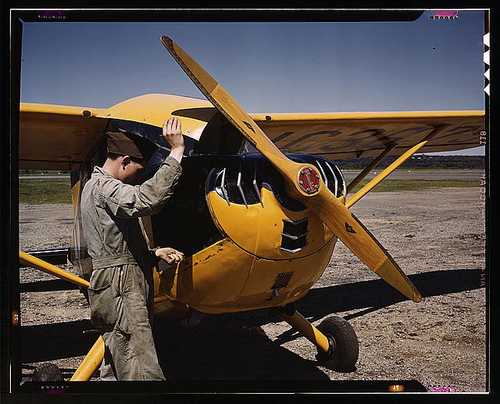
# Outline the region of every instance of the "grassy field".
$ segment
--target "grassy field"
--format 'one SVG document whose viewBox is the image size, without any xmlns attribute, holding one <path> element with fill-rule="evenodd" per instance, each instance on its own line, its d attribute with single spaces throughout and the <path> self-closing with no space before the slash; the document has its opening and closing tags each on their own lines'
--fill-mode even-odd
<svg viewBox="0 0 500 404">
<path fill-rule="evenodd" d="M 417 191 L 432 188 L 459 187 L 473 187 L 481 185 L 479 180 L 396 180 L 386 179 L 376 186 L 371 192 L 389 192 L 412 191 Z M 356 192 L 369 181 L 365 179 L 354 188 L 352 192 Z"/>
<path fill-rule="evenodd" d="M 69 178 L 63 179 L 20 179 L 19 184 L 19 203 L 34 204 L 67 203 L 71 204 L 71 191 Z"/>
<path fill-rule="evenodd" d="M 21 179 L 19 183 L 19 202 L 29 204 L 71 203 L 70 184 L 68 179 Z M 424 190 L 431 188 L 458 187 L 472 187 L 479 186 L 479 180 L 394 180 L 388 179 L 379 184 L 372 192 L 391 192 Z M 354 192 L 360 189 L 363 185 L 367 183 L 366 179 L 355 187 Z"/>
</svg>

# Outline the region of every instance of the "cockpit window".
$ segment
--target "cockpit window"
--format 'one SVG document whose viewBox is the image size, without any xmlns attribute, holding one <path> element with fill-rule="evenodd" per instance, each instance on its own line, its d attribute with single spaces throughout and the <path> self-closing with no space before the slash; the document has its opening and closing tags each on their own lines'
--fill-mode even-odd
<svg viewBox="0 0 500 404">
<path fill-rule="evenodd" d="M 208 155 L 238 155 L 245 140 L 245 139 L 236 127 L 231 123 L 220 113 L 216 113 L 208 123 L 200 137 L 199 141 L 196 145 L 194 152 L 195 154 Z"/>
</svg>

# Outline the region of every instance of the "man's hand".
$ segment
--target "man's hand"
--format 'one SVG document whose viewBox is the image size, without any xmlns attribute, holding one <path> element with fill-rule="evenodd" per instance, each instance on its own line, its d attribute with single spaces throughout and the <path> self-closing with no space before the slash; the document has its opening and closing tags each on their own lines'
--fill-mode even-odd
<svg viewBox="0 0 500 404">
<path fill-rule="evenodd" d="M 184 254 L 181 252 L 172 248 L 168 247 L 163 247 L 165 248 L 159 248 L 155 250 L 155 255 L 159 258 L 165 261 L 170 264 L 179 262 L 184 258 Z"/>
<path fill-rule="evenodd" d="M 185 147 L 184 143 L 184 139 L 182 133 L 180 120 L 176 117 L 172 117 L 164 123 L 163 130 L 163 136 L 166 142 L 170 145 L 171 149 L 170 156 L 177 160 L 180 163 L 182 159 Z"/>
<path fill-rule="evenodd" d="M 163 136 L 168 145 L 170 145 L 171 149 L 175 149 L 180 148 L 184 149 L 184 141 L 182 133 L 181 124 L 180 120 L 176 117 L 172 117 L 164 123 L 163 130 Z"/>
</svg>

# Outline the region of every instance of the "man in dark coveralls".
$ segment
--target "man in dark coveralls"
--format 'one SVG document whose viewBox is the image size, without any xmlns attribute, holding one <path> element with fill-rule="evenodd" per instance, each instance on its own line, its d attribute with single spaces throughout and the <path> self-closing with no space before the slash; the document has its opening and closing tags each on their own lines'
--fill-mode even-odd
<svg viewBox="0 0 500 404">
<path fill-rule="evenodd" d="M 101 366 L 101 380 L 166 380 L 158 361 L 151 328 L 151 313 L 154 292 L 152 268 L 159 258 L 171 263 L 178 262 L 183 258 L 182 253 L 171 248 L 149 249 L 142 233 L 138 217 L 151 215 L 159 211 L 171 196 L 182 171 L 180 163 L 184 152 L 184 143 L 179 119 L 172 117 L 163 126 L 163 136 L 171 148 L 170 154 L 161 164 L 154 176 L 141 184 L 137 184 L 139 176 L 156 147 L 153 143 L 146 139 L 122 130 L 107 133 L 107 159 L 102 167 L 95 167 L 91 177 L 85 185 L 81 195 L 81 207 L 83 230 L 93 268 L 90 280 L 89 295 L 92 322 L 101 332 L 106 345 L 104 361 Z"/>
</svg>

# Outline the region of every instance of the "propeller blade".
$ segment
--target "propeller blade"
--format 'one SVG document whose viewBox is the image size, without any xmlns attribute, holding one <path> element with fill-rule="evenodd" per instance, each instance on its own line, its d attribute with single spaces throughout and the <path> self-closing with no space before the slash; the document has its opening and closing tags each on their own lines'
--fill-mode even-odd
<svg viewBox="0 0 500 404">
<path fill-rule="evenodd" d="M 277 168 L 287 181 L 289 192 L 317 214 L 324 222 L 351 251 L 368 267 L 388 283 L 407 297 L 418 303 L 422 297 L 418 291 L 388 253 L 377 240 L 346 207 L 342 201 L 334 196 L 327 188 L 322 180 L 317 168 L 310 164 L 297 163 L 287 158 L 264 133 L 246 112 L 220 84 L 169 37 L 161 36 L 161 42 L 199 89 L 217 108 L 243 135 L 261 153 Z"/>
<path fill-rule="evenodd" d="M 370 269 L 405 296 L 416 302 L 420 302 L 423 299 L 420 293 L 390 255 L 380 243 L 348 208 L 325 187 L 322 187 L 319 193 L 301 201 L 314 211 L 328 227 L 351 251 L 355 255 Z"/>
<path fill-rule="evenodd" d="M 172 56 L 199 89 L 209 100 L 243 135 L 246 139 L 250 142 L 287 178 L 291 176 L 296 175 L 298 170 L 305 165 L 296 163 L 288 159 L 265 134 L 260 128 L 231 95 L 207 72 L 180 47 L 170 38 L 166 36 L 162 36 L 160 40 Z"/>
</svg>

